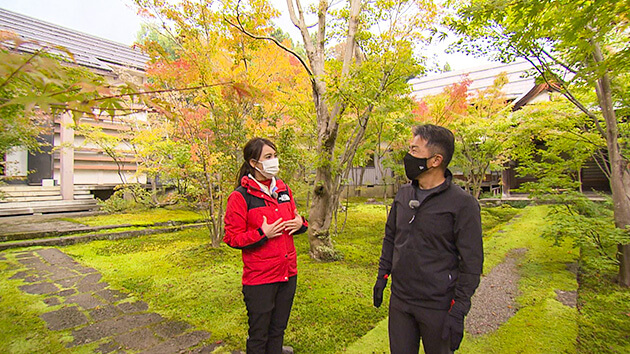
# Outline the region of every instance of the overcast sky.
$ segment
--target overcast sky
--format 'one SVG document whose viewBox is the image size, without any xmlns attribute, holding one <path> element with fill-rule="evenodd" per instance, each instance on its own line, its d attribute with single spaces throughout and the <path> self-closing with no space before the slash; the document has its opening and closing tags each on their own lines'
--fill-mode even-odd
<svg viewBox="0 0 630 354">
<path fill-rule="evenodd" d="M 142 19 L 137 15 L 132 0 L 0 0 L 0 8 L 5 9 L 71 29 L 125 44 L 130 45 L 135 41 Z M 460 55 L 449 55 L 442 53 L 446 45 L 440 45 L 431 50 L 439 56 L 441 63 L 448 62 L 453 70 L 461 70 L 488 64 L 486 60 Z M 276 23 L 281 28 L 296 38 L 299 34 L 286 15 L 278 19 Z M 286 14 L 286 0 L 270 0 L 282 13 Z"/>
</svg>

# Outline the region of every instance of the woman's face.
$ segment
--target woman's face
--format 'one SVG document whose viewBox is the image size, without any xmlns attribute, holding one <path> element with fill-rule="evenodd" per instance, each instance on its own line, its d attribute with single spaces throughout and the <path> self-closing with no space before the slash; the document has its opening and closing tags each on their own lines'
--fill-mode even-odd
<svg viewBox="0 0 630 354">
<path fill-rule="evenodd" d="M 277 158 L 277 154 L 275 150 L 271 147 L 267 145 L 263 145 L 263 146 L 260 157 L 257 160 L 253 159 L 250 160 L 250 165 L 253 167 L 258 167 L 259 169 L 263 169 L 262 168 L 261 162 L 267 160 L 274 158 Z"/>
</svg>

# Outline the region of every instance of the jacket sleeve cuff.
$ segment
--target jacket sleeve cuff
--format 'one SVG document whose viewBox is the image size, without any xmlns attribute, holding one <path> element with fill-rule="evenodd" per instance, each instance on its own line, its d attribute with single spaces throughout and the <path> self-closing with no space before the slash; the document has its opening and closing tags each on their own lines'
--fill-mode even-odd
<svg viewBox="0 0 630 354">
<path fill-rule="evenodd" d="M 243 250 L 244 249 L 251 249 L 259 247 L 265 244 L 268 240 L 268 238 L 264 233 L 260 227 L 256 231 L 259 233 L 262 238 L 256 242 L 251 244 L 240 247 L 231 246 L 234 248 Z"/>
</svg>

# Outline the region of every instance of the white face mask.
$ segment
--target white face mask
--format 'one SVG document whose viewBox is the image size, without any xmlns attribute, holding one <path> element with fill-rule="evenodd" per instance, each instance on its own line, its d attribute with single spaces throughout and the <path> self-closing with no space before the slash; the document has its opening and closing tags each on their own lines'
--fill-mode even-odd
<svg viewBox="0 0 630 354">
<path fill-rule="evenodd" d="M 257 170 L 264 176 L 267 178 L 271 178 L 275 176 L 276 176 L 279 171 L 279 162 L 278 158 L 274 158 L 267 160 L 263 161 L 259 161 L 262 165 L 262 170 L 261 170 L 256 167 L 254 168 Z"/>
</svg>

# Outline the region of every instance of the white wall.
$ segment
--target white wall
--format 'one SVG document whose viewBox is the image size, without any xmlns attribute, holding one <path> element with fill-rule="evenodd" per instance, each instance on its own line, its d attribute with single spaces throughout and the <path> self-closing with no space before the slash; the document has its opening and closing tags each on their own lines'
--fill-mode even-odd
<svg viewBox="0 0 630 354">
<path fill-rule="evenodd" d="M 28 170 L 28 151 L 24 148 L 18 147 L 10 150 L 6 155 L 5 176 L 10 177 L 26 177 Z"/>
</svg>

